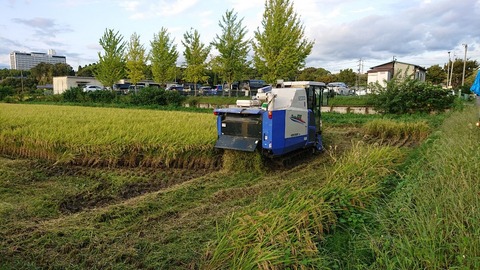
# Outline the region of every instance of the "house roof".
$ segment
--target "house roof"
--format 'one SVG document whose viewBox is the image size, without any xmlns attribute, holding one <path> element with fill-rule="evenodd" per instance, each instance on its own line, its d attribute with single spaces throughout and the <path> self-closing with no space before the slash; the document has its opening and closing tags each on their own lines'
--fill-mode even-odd
<svg viewBox="0 0 480 270">
<path fill-rule="evenodd" d="M 366 72 L 368 73 L 382 71 L 386 71 L 391 69 L 394 67 L 394 63 L 400 63 L 406 65 L 413 66 L 418 69 L 423 71 L 427 71 L 426 70 L 425 68 L 418 65 L 408 63 L 397 61 L 391 61 L 386 63 L 372 67 L 371 66 L 370 70 Z"/>
</svg>

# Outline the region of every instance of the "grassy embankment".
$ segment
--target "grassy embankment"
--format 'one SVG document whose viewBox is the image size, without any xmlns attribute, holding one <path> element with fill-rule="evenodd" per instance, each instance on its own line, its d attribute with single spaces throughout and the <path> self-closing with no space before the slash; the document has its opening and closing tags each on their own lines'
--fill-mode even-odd
<svg viewBox="0 0 480 270">
<path fill-rule="evenodd" d="M 480 269 L 480 176 L 480 144 L 480 130 L 474 125 L 478 116 L 477 108 L 472 107 L 460 112 L 453 113 L 421 146 L 411 153 L 404 164 L 398 168 L 396 177 L 390 177 L 391 191 L 378 199 L 373 208 L 366 212 L 366 222 L 360 226 L 346 226 L 327 236 L 320 253 L 331 262 L 330 268 L 343 269 Z"/>
<path fill-rule="evenodd" d="M 379 224 L 378 228 L 367 234 L 375 259 L 372 265 L 379 269 L 480 269 L 480 129 L 474 126 L 478 116 L 478 108 L 471 107 L 461 112 L 457 112 L 447 119 L 442 126 L 409 161 L 402 173 L 398 187 L 385 204 L 374 212 L 374 222 Z"/>
</svg>

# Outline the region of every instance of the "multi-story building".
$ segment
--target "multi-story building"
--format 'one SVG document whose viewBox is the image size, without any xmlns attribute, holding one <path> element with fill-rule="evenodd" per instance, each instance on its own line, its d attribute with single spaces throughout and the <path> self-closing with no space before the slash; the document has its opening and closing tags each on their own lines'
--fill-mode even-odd
<svg viewBox="0 0 480 270">
<path fill-rule="evenodd" d="M 28 53 L 24 52 L 14 51 L 10 53 L 10 63 L 11 69 L 20 70 L 28 70 L 34 67 L 40 63 L 47 63 L 51 64 L 62 63 L 66 64 L 66 56 L 57 56 L 54 50 L 49 50 L 48 53 L 44 53 L 34 52 Z"/>
</svg>

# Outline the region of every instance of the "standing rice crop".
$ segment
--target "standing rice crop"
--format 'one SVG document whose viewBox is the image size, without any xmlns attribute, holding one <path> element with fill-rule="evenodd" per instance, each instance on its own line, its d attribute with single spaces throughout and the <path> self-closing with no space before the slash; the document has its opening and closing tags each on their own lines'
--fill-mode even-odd
<svg viewBox="0 0 480 270">
<path fill-rule="evenodd" d="M 421 141 L 428 137 L 431 131 L 431 129 L 426 121 L 410 122 L 398 122 L 393 120 L 383 119 L 376 119 L 366 123 L 364 126 L 365 133 L 370 136 L 384 140 L 396 141 L 401 140 L 406 140 Z"/>
<path fill-rule="evenodd" d="M 24 157 L 40 158 L 59 163 L 79 164 L 89 166 L 138 166 L 169 167 L 207 167 L 219 165 L 213 149 L 216 133 L 214 116 L 209 114 L 181 112 L 123 109 L 36 105 L 6 104 L 0 104 L 0 153 Z"/>
</svg>

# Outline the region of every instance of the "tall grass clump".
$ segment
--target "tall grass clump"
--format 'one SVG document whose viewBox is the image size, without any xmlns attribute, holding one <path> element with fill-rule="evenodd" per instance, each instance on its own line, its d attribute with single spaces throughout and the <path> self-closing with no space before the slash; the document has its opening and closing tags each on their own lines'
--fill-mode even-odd
<svg viewBox="0 0 480 270">
<path fill-rule="evenodd" d="M 369 135 L 373 137 L 385 140 L 407 140 L 422 141 L 428 137 L 431 132 L 431 129 L 429 125 L 426 121 L 410 122 L 400 122 L 392 120 L 386 119 L 376 119 L 371 121 L 364 124 L 365 134 Z"/>
<path fill-rule="evenodd" d="M 378 232 L 372 233 L 371 248 L 376 256 L 373 265 L 374 269 L 480 269 L 480 129 L 474 126 L 478 116 L 478 108 L 473 108 L 460 112 L 456 112 L 446 119 L 440 130 L 433 135 L 426 147 L 422 148 L 418 159 L 406 170 L 401 183 L 394 194 L 392 200 L 380 209 L 376 218 L 380 228 Z"/>
<path fill-rule="evenodd" d="M 303 269 L 322 268 L 330 263 L 319 255 L 318 248 L 325 234 L 331 229 L 341 222 L 359 222 L 361 212 L 370 205 L 382 190 L 382 182 L 385 176 L 392 174 L 396 163 L 402 156 L 400 149 L 389 147 L 373 147 L 357 143 L 350 152 L 336 161 L 336 165 L 327 171 L 326 180 L 319 183 L 320 176 L 313 171 L 290 183 L 284 191 L 259 201 L 257 205 L 244 212 L 237 214 L 226 224 L 224 229 L 219 229 L 217 238 L 207 250 L 204 267 L 208 269 Z M 296 181 L 311 183 L 305 188 L 295 185 Z M 355 213 L 355 220 L 351 219 Z"/>
</svg>

